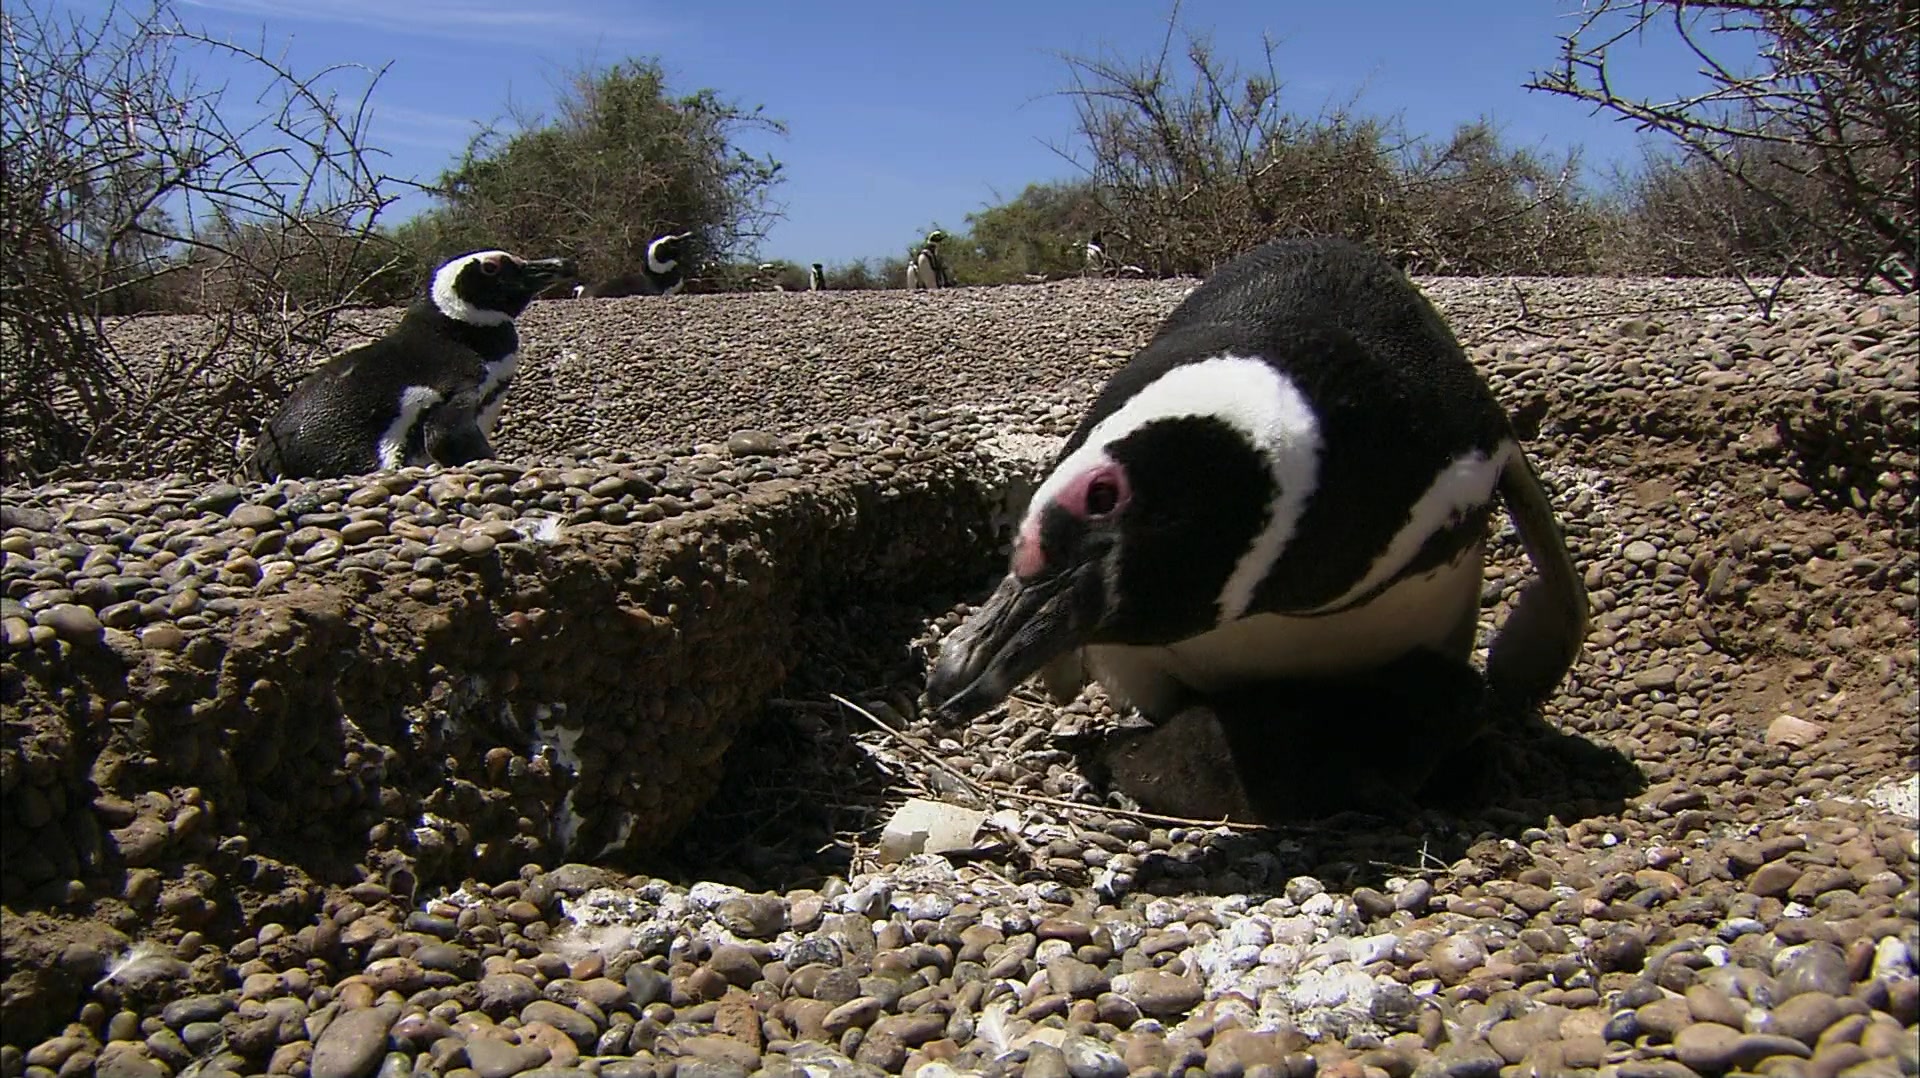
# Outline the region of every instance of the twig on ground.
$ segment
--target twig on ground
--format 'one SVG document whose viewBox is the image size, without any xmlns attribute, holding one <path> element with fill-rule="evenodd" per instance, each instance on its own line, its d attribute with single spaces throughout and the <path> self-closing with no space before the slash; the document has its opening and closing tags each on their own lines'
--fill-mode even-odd
<svg viewBox="0 0 1920 1078">
<path fill-rule="evenodd" d="M 986 800 L 985 795 L 979 783 L 949 766 L 930 751 L 910 740 L 866 709 L 837 694 L 829 694 L 834 701 L 868 720 L 874 726 L 896 742 L 957 781 L 974 796 Z"/>
<path fill-rule="evenodd" d="M 1298 829 L 1277 828 L 1271 825 L 1238 822 L 1225 819 L 1212 820 L 1180 817 L 1107 806 L 1096 806 L 1049 796 L 1029 793 L 996 783 L 988 783 L 970 778 L 952 768 L 928 750 L 909 740 L 870 712 L 838 694 L 829 694 L 834 701 L 865 718 L 874 726 L 927 762 L 954 778 L 983 802 L 1006 798 L 1089 814 L 1116 815 L 1144 822 L 1186 827 L 1221 828 L 1250 833 L 1266 832 L 1277 833 Z"/>
</svg>

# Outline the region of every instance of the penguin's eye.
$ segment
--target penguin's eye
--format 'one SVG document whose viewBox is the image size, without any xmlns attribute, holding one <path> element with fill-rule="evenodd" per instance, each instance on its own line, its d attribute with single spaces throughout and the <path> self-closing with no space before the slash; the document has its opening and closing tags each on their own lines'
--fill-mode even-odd
<svg viewBox="0 0 1920 1078">
<path fill-rule="evenodd" d="M 1093 518 L 1103 517 L 1111 513 L 1118 507 L 1120 500 L 1120 491 L 1118 483 L 1110 477 L 1100 476 L 1090 481 L 1087 488 L 1085 504 L 1088 517 Z"/>
<path fill-rule="evenodd" d="M 498 260 L 488 259 L 480 261 L 479 265 L 483 274 L 490 276 L 494 276 L 499 274 L 502 268 L 502 263 Z"/>
<path fill-rule="evenodd" d="M 1088 521 L 1102 520 L 1112 515 L 1127 503 L 1129 491 L 1126 475 L 1119 466 L 1109 463 L 1090 469 L 1058 495 L 1058 504 L 1074 517 Z"/>
</svg>

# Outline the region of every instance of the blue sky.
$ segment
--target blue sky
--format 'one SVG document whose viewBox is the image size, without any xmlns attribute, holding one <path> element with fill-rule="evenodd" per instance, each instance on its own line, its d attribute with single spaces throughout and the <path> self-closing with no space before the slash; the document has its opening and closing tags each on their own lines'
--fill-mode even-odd
<svg viewBox="0 0 1920 1078">
<path fill-rule="evenodd" d="M 246 42 L 265 41 L 299 70 L 346 62 L 388 68 L 373 96 L 372 142 L 390 151 L 387 172 L 431 180 L 453 160 L 478 122 L 503 117 L 510 105 L 542 110 L 570 69 L 657 54 L 678 92 L 707 87 L 787 122 L 790 134 L 751 143 L 786 163 L 778 198 L 787 213 L 762 247 L 762 257 L 829 262 L 894 253 L 931 223 L 962 229 L 966 213 L 1017 194 L 1027 182 L 1075 174 L 1048 142 L 1072 148 L 1072 105 L 1056 94 L 1068 77 L 1058 52 L 1136 58 L 1158 51 L 1170 6 L 1163 0 L 974 0 L 964 3 L 657 2 L 634 0 L 174 0 L 182 22 Z M 1551 149 L 1583 144 L 1589 168 L 1638 157 L 1639 134 L 1576 103 L 1522 89 L 1530 71 L 1552 63 L 1558 35 L 1574 27 L 1578 0 L 1356 0 L 1350 3 L 1187 0 L 1180 12 L 1185 29 L 1208 34 L 1222 55 L 1257 62 L 1262 32 L 1273 35 L 1286 98 L 1302 113 L 1355 96 L 1362 112 L 1403 115 L 1414 132 L 1443 135 L 1458 123 L 1490 115 L 1515 143 Z M 1633 87 L 1669 95 L 1696 84 L 1695 63 L 1669 40 L 1651 38 L 1621 54 Z M 429 204 L 416 194 L 396 207 L 403 217 Z M 101 0 L 55 0 L 56 5 L 96 10 Z"/>
</svg>

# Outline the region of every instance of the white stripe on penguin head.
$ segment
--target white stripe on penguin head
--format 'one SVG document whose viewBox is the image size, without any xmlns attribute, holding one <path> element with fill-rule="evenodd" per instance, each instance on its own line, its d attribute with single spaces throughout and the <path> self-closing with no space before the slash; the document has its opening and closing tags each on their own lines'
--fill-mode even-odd
<svg viewBox="0 0 1920 1078">
<path fill-rule="evenodd" d="M 1306 397 L 1284 373 L 1258 357 L 1223 355 L 1175 367 L 1151 382 L 1093 428 L 1086 441 L 1048 475 L 1031 500 L 1022 529 L 1023 541 L 1037 540 L 1039 516 L 1064 487 L 1083 472 L 1110 460 L 1107 447 L 1150 423 L 1187 417 L 1212 417 L 1235 431 L 1264 459 L 1277 489 L 1263 527 L 1235 565 L 1218 598 L 1218 617 L 1221 624 L 1243 616 L 1253 601 L 1254 591 L 1289 542 L 1317 486 L 1322 440 L 1316 415 Z M 1208 461 L 1195 461 L 1195 468 L 1206 468 Z"/>
<path fill-rule="evenodd" d="M 678 264 L 678 259 L 660 259 L 657 253 L 659 248 L 673 242 L 685 240 L 691 238 L 691 232 L 661 236 L 649 243 L 646 253 L 646 265 L 653 273 L 666 273 L 672 271 Z"/>
<path fill-rule="evenodd" d="M 470 324 L 483 326 L 510 323 L 513 317 L 503 312 L 474 306 L 459 295 L 455 288 L 459 275 L 469 264 L 490 257 L 514 258 L 508 252 L 496 250 L 469 253 L 447 262 L 435 273 L 431 290 L 431 295 L 436 308 L 450 319 Z"/>
</svg>

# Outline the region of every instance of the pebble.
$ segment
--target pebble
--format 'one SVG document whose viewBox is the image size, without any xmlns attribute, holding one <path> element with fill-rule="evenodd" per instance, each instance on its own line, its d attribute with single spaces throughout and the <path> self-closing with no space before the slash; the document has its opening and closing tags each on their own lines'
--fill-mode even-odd
<svg viewBox="0 0 1920 1078">
<path fill-rule="evenodd" d="M 383 1057 L 388 1033 L 399 1016 L 399 1007 L 379 1006 L 365 1009 L 349 1011 L 336 1017 L 314 1043 L 310 1069 L 311 1078 L 357 1078 L 374 1073 Z"/>
</svg>

